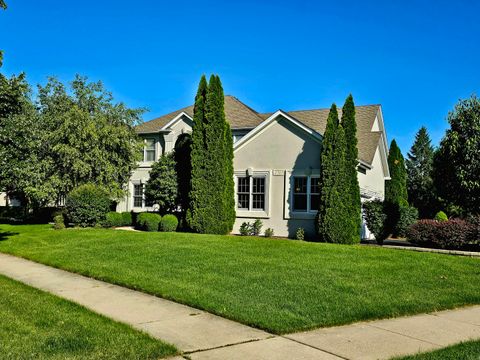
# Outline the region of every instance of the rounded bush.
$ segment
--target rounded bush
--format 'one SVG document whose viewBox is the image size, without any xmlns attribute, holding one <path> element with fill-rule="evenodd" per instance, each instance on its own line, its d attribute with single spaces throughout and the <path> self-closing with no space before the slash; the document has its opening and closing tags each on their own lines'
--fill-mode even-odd
<svg viewBox="0 0 480 360">
<path fill-rule="evenodd" d="M 440 212 L 437 212 L 434 218 L 437 221 L 447 221 L 449 220 L 447 215 L 442 211 L 438 211 Z"/>
<path fill-rule="evenodd" d="M 178 220 L 176 216 L 171 214 L 168 214 L 163 216 L 160 222 L 160 230 L 164 232 L 175 232 L 178 226 Z"/>
<path fill-rule="evenodd" d="M 295 237 L 296 240 L 304 240 L 305 238 L 305 230 L 301 227 L 297 229 Z"/>
<path fill-rule="evenodd" d="M 139 229 L 146 231 L 151 231 L 149 232 L 157 231 L 159 230 L 159 226 L 161 219 L 162 219 L 160 215 L 152 213 L 140 213 L 137 217 L 137 225 Z"/>
<path fill-rule="evenodd" d="M 76 188 L 69 193 L 66 199 L 66 207 L 69 220 L 78 226 L 86 227 L 87 226 L 93 226 L 97 224 L 102 224 L 105 220 L 106 215 L 110 208 L 111 200 L 108 191 L 102 187 L 91 184 L 85 184 Z"/>
<path fill-rule="evenodd" d="M 267 228 L 264 233 L 264 236 L 267 237 L 272 237 L 274 234 L 274 230 L 271 228 Z"/>
<path fill-rule="evenodd" d="M 122 221 L 122 226 L 131 226 L 132 224 L 132 216 L 131 212 L 123 212 L 121 213 Z"/>
<path fill-rule="evenodd" d="M 63 214 L 58 214 L 53 217 L 54 222 L 54 229 L 56 230 L 65 229 L 65 220 Z"/>
<path fill-rule="evenodd" d="M 121 213 L 113 212 L 109 212 L 106 214 L 106 218 L 104 224 L 107 227 L 118 227 L 123 226 L 123 218 Z"/>
</svg>

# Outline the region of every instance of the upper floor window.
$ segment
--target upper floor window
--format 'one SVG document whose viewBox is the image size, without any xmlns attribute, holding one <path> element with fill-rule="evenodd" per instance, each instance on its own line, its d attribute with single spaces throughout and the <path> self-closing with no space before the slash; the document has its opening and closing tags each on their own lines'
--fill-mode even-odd
<svg viewBox="0 0 480 360">
<path fill-rule="evenodd" d="M 316 212 L 319 207 L 320 192 L 319 177 L 317 176 L 294 176 L 293 179 L 293 192 L 292 197 L 293 207 L 292 205 L 293 211 L 302 212 Z"/>
<path fill-rule="evenodd" d="M 265 202 L 266 196 L 266 176 L 250 176 L 248 177 L 237 177 L 237 205 L 238 209 L 243 210 L 249 211 L 253 210 L 256 211 L 260 210 L 264 211 L 266 208 Z"/>
<path fill-rule="evenodd" d="M 156 160 L 156 143 L 155 139 L 145 139 L 144 142 L 144 146 L 143 161 L 146 162 L 152 162 Z"/>
</svg>

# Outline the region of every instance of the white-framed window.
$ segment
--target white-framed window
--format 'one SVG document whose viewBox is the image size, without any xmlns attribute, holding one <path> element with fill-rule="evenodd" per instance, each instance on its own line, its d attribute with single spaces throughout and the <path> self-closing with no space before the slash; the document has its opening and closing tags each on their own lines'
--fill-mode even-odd
<svg viewBox="0 0 480 360">
<path fill-rule="evenodd" d="M 294 212 L 310 212 L 317 213 L 319 206 L 320 192 L 319 177 L 318 175 L 312 176 L 313 175 L 304 175 L 300 176 L 293 176 L 292 183 L 292 208 Z"/>
<path fill-rule="evenodd" d="M 138 183 L 133 185 L 133 207 L 140 208 L 150 207 L 153 206 L 153 202 L 149 201 L 147 201 L 145 194 L 145 184 L 143 183 Z"/>
<path fill-rule="evenodd" d="M 134 184 L 133 199 L 133 206 L 136 207 L 142 208 L 144 203 L 144 185 L 142 184 Z"/>
<path fill-rule="evenodd" d="M 252 176 L 236 176 L 237 208 L 238 210 L 249 211 L 267 211 L 267 175 L 254 175 Z"/>
<path fill-rule="evenodd" d="M 145 162 L 154 162 L 156 159 L 156 143 L 155 139 L 151 138 L 146 138 L 148 139 L 144 139 L 143 160 Z"/>
</svg>

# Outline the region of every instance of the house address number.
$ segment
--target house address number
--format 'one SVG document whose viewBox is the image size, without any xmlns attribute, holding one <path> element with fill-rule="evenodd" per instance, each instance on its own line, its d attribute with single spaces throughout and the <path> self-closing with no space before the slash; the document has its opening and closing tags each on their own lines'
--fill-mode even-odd
<svg viewBox="0 0 480 360">
<path fill-rule="evenodd" d="M 276 176 L 283 176 L 284 174 L 284 170 L 282 170 L 274 169 L 273 171 L 273 175 Z"/>
</svg>

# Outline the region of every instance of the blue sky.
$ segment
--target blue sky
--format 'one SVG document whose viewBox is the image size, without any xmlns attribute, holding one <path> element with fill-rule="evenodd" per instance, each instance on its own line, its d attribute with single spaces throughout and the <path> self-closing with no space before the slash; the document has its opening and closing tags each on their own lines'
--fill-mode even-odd
<svg viewBox="0 0 480 360">
<path fill-rule="evenodd" d="M 330 107 L 332 101 L 341 106 L 346 96 L 351 92 L 357 104 L 382 103 L 389 141 L 395 137 L 405 154 L 409 150 L 415 133 L 421 125 L 427 125 L 435 144 L 441 139 L 447 126 L 446 116 L 457 100 L 480 92 L 480 40 L 480 1 L 269 1 L 109 1 L 32 1 L 6 0 L 9 8 L 0 12 L 0 48 L 5 51 L 3 73 L 10 74 L 26 71 L 30 83 L 44 83 L 48 75 L 55 75 L 64 81 L 71 80 L 76 72 L 95 80 L 102 80 L 115 97 L 133 107 L 146 107 L 150 110 L 143 118 L 147 120 L 192 103 L 200 74 L 219 73 L 226 93 L 233 95 L 260 112 Z"/>
</svg>

